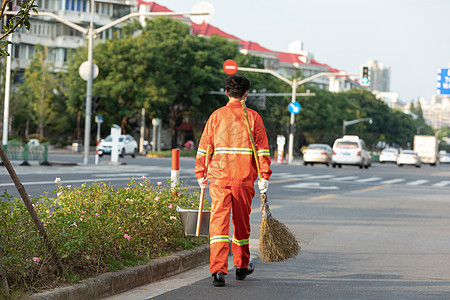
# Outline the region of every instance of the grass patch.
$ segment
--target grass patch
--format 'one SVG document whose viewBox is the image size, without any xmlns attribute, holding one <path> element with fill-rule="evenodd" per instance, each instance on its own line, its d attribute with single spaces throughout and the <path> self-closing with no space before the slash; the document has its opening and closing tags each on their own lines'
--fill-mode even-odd
<svg viewBox="0 0 450 300">
<path fill-rule="evenodd" d="M 143 177 L 139 180 L 131 179 L 125 187 L 115 188 L 108 184 L 100 182 L 78 186 L 64 185 L 60 182 L 56 183 L 56 187 L 51 197 L 45 196 L 30 199 L 50 239 L 55 246 L 64 266 L 64 273 L 59 276 L 56 267 L 50 258 L 22 200 L 14 198 L 5 193 L 0 198 L 0 278 L 8 283 L 8 292 L 3 288 L 2 297 L 9 293 L 9 299 L 19 299 L 26 295 L 44 290 L 78 282 L 86 278 L 95 276 L 102 273 L 123 269 L 127 267 L 145 264 L 155 258 L 162 257 L 177 251 L 188 249 L 209 242 L 205 237 L 186 237 L 176 210 L 177 205 L 183 208 L 198 208 L 199 192 L 194 190 L 179 189 L 177 195 L 171 192 L 170 187 L 159 182 L 153 183 Z"/>
</svg>

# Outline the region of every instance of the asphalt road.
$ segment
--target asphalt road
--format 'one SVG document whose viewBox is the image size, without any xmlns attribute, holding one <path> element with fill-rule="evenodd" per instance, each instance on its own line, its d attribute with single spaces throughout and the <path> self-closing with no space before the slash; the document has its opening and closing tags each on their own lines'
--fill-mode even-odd
<svg viewBox="0 0 450 300">
<path fill-rule="evenodd" d="M 268 195 L 270 207 L 274 216 L 289 227 L 301 241 L 302 252 L 297 258 L 280 263 L 266 264 L 259 261 L 257 257 L 260 221 L 259 200 L 256 196 L 252 206 L 251 224 L 252 228 L 250 245 L 256 264 L 256 272 L 243 281 L 234 280 L 234 271 L 231 261 L 225 288 L 214 288 L 207 265 L 166 280 L 136 289 L 110 299 L 383 299 L 450 299 L 450 165 L 424 166 L 417 168 L 374 163 L 368 170 L 344 166 L 340 169 L 322 166 L 305 167 L 300 164 L 288 165 L 274 164 Z M 139 177 L 144 175 L 152 180 L 167 182 L 170 176 L 170 158 L 125 158 L 127 165 L 56 166 L 47 167 L 39 166 L 21 167 L 14 163 L 15 168 L 29 194 L 36 195 L 54 188 L 54 178 L 59 176 L 64 184 L 80 184 L 86 182 L 110 180 L 114 185 L 123 185 L 130 176 Z M 192 158 L 181 158 L 181 177 L 187 185 L 195 186 Z M 4 167 L 0 172 L 0 189 L 14 190 Z"/>
</svg>

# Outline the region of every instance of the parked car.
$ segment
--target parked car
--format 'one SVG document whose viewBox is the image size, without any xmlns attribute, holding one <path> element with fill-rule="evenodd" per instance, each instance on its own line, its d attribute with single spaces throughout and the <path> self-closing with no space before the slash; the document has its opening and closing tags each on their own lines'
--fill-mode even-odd
<svg viewBox="0 0 450 300">
<path fill-rule="evenodd" d="M 303 158 L 305 167 L 307 164 L 314 165 L 314 163 L 319 163 L 326 164 L 328 167 L 331 160 L 332 154 L 332 150 L 330 146 L 326 144 L 310 144 L 303 152 Z"/>
<path fill-rule="evenodd" d="M 450 163 L 450 153 L 448 153 L 445 151 L 440 151 L 439 154 L 439 161 L 441 164 Z"/>
<path fill-rule="evenodd" d="M 372 161 L 370 152 L 366 148 L 364 141 L 357 136 L 351 135 L 346 135 L 341 138 L 336 139 L 333 145 L 333 151 L 331 164 L 334 169 L 337 165 L 340 169 L 344 165 L 356 165 L 362 168 L 366 168 L 366 169 L 370 166 Z"/>
<path fill-rule="evenodd" d="M 400 167 L 404 165 L 414 165 L 418 168 L 421 167 L 421 160 L 417 153 L 412 150 L 405 150 L 401 151 L 397 159 L 397 165 Z"/>
<path fill-rule="evenodd" d="M 399 152 L 397 149 L 393 148 L 386 148 L 382 150 L 379 157 L 379 161 L 380 163 L 391 162 L 396 163 L 398 158 Z"/>
<path fill-rule="evenodd" d="M 136 157 L 135 156 L 138 150 L 137 142 L 136 141 L 132 136 L 127 134 L 127 135 L 119 135 L 118 150 L 119 156 L 122 157 L 127 154 L 131 154 L 132 157 Z M 104 155 L 105 154 L 111 154 L 112 144 L 112 136 L 110 135 L 103 139 L 101 140 L 98 147 L 98 152 L 100 157 Z"/>
</svg>

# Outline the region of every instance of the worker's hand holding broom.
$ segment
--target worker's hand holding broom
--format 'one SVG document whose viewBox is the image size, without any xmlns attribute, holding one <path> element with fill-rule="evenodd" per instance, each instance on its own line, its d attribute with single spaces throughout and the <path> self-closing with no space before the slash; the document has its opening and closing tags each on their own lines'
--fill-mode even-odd
<svg viewBox="0 0 450 300">
<path fill-rule="evenodd" d="M 264 262 L 276 262 L 283 261 L 298 255 L 300 251 L 300 245 L 295 236 L 284 224 L 273 218 L 268 205 L 266 192 L 270 181 L 262 178 L 260 170 L 259 161 L 254 140 L 249 121 L 246 107 L 245 100 L 241 100 L 247 127 L 252 146 L 253 153 L 256 163 L 257 170 L 259 178 L 258 184 L 261 194 L 261 207 L 262 219 L 260 231 L 259 255 L 261 260 Z"/>
</svg>

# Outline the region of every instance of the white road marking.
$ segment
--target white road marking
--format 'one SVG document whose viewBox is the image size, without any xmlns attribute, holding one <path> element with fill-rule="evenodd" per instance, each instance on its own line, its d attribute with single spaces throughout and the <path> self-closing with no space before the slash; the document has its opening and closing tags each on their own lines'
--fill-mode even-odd
<svg viewBox="0 0 450 300">
<path fill-rule="evenodd" d="M 405 181 L 407 179 L 401 178 L 396 178 L 398 179 L 394 179 L 383 181 L 380 183 L 387 184 L 391 184 Z"/>
<path fill-rule="evenodd" d="M 59 182 L 63 185 L 78 183 L 97 182 L 104 182 L 113 181 L 128 180 L 128 177 L 121 177 L 123 178 L 115 177 L 111 177 L 109 178 L 90 179 L 68 180 L 62 180 Z M 54 181 L 38 181 L 34 182 L 21 182 L 24 186 L 31 185 L 41 185 L 52 184 L 56 185 Z M 169 179 L 167 175 L 166 177 L 146 177 L 147 180 L 165 180 Z M 14 183 L 4 183 L 0 184 L 0 188 L 3 187 L 10 186 L 14 186 Z M 180 177 L 180 179 L 182 178 L 186 178 L 184 177 Z"/>
<path fill-rule="evenodd" d="M 311 176 L 311 174 L 300 174 L 282 173 L 276 173 L 272 175 L 271 178 L 280 178 L 284 179 L 293 178 L 302 178 Z"/>
<path fill-rule="evenodd" d="M 310 189 L 329 190 L 335 190 L 339 188 L 335 186 L 320 186 L 320 184 L 318 183 L 312 182 L 314 183 L 308 182 L 303 182 L 301 183 L 293 184 L 283 186 L 286 188 L 291 188 Z"/>
<path fill-rule="evenodd" d="M 349 176 L 345 177 L 339 177 L 332 179 L 338 181 L 351 180 L 359 178 L 359 176 Z"/>
<path fill-rule="evenodd" d="M 368 182 L 381 180 L 383 178 L 377 177 L 371 177 L 369 178 L 362 179 L 356 180 L 354 181 L 358 182 Z"/>
<path fill-rule="evenodd" d="M 415 180 L 417 181 L 413 181 L 406 184 L 407 185 L 411 185 L 415 186 L 416 185 L 420 185 L 429 181 L 430 180 Z"/>
<path fill-rule="evenodd" d="M 432 186 L 439 187 L 444 187 L 448 185 L 450 185 L 450 181 L 441 181 L 441 182 L 433 184 Z"/>
<path fill-rule="evenodd" d="M 321 175 L 317 176 L 313 176 L 305 178 L 305 179 L 309 180 L 314 179 L 322 179 L 331 178 L 335 176 L 333 175 Z"/>
</svg>

